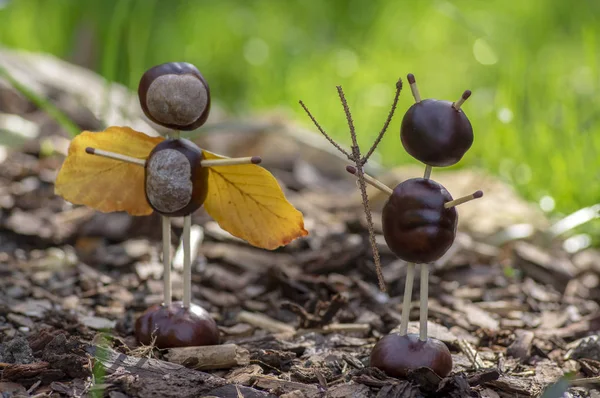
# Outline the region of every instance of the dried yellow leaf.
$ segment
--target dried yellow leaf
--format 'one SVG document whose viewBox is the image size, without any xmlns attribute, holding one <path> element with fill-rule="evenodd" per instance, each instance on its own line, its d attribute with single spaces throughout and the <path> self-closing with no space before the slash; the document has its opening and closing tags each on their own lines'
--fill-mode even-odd
<svg viewBox="0 0 600 398">
<path fill-rule="evenodd" d="M 126 162 L 88 154 L 84 149 L 91 147 L 140 159 L 146 159 L 154 147 L 164 139 L 160 137 L 152 137 L 127 127 L 110 127 L 102 132 L 83 132 L 73 139 L 69 148 L 68 155 L 59 172 L 55 184 L 55 193 L 71 203 L 84 205 L 103 212 L 125 211 L 134 216 L 149 215 L 153 210 L 146 201 L 144 186 L 144 167 Z"/>
<path fill-rule="evenodd" d="M 209 168 L 208 194 L 204 204 L 206 210 L 219 224 L 223 229 L 255 246 L 271 250 L 287 244 L 293 240 L 308 234 L 304 227 L 303 215 L 289 203 L 273 175 L 261 166 L 250 164 L 231 166 L 218 166 Z M 223 157 L 204 150 L 204 159 L 223 159 Z"/>
</svg>

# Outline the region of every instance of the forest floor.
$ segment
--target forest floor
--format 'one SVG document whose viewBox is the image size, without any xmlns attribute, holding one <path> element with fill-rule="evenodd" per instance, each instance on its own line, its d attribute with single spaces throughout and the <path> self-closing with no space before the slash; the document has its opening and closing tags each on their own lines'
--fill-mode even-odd
<svg viewBox="0 0 600 398">
<path fill-rule="evenodd" d="M 54 194 L 53 182 L 68 147 L 67 134 L 56 121 L 7 84 L 0 84 L 1 133 L 33 130 L 16 149 L 0 146 L 0 397 L 210 397 L 538 397 L 547 386 L 569 374 L 569 397 L 600 397 L 600 252 L 594 248 L 568 254 L 563 248 L 561 234 L 565 223 L 551 225 L 537 209 L 519 199 L 509 186 L 479 171 L 434 171 L 432 176 L 457 197 L 483 188 L 485 198 L 459 207 L 459 233 L 451 250 L 431 268 L 429 308 L 429 333 L 449 346 L 454 362 L 452 374 L 444 379 L 423 368 L 402 379 L 394 379 L 369 366 L 369 353 L 378 339 L 398 327 L 407 265 L 388 250 L 381 234 L 382 195 L 369 190 L 387 290 L 379 290 L 360 198 L 353 178 L 344 172 L 344 162 L 325 148 L 321 140 L 272 118 L 233 123 L 217 112 L 214 131 L 197 137 L 199 146 L 231 156 L 263 155 L 265 166 L 279 179 L 290 201 L 303 212 L 310 235 L 274 252 L 253 248 L 224 232 L 202 209 L 193 215 L 193 237 L 198 250 L 194 259 L 193 301 L 207 309 L 219 324 L 222 344 L 208 349 L 164 350 L 138 345 L 133 336 L 133 322 L 146 308 L 162 301 L 159 216 L 133 217 L 120 213 L 103 214 L 83 207 L 73 207 Z M 137 112 L 118 109 L 101 121 L 93 117 L 99 107 L 84 92 L 104 85 L 99 78 L 52 59 L 5 54 L 1 57 L 4 68 L 30 79 L 26 83 L 70 116 L 81 129 L 100 130 L 105 125 L 127 125 L 145 129 Z M 423 172 L 416 166 L 383 172 L 373 165 L 370 170 L 390 186 Z M 134 103 L 122 89 L 113 86 L 112 104 Z M 175 255 L 174 296 L 181 296 L 181 263 Z M 181 220 L 173 219 L 173 248 L 178 250 Z M 418 320 L 419 291 L 415 289 L 410 319 Z M 63 81 L 89 79 L 85 87 L 64 87 Z M 418 322 L 411 322 L 408 330 L 418 331 Z"/>
</svg>

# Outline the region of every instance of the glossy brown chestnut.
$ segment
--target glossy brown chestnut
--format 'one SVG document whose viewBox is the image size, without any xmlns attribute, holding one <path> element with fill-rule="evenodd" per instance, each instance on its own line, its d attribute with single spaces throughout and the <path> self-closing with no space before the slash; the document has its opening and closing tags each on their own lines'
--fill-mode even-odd
<svg viewBox="0 0 600 398">
<path fill-rule="evenodd" d="M 448 209 L 444 208 L 445 203 L 452 200 L 451 196 L 443 186 L 431 179 L 415 178 L 404 181 L 395 187 L 392 194 L 384 206 L 382 214 L 383 235 L 389 248 L 400 258 L 408 262 L 419 263 L 427 263 L 439 259 L 451 246 L 455 238 L 458 216 L 454 207 Z"/>
<path fill-rule="evenodd" d="M 184 216 L 192 213 L 202 206 L 207 195 L 208 189 L 208 168 L 200 166 L 203 156 L 202 150 L 189 140 L 183 139 L 167 139 L 156 146 L 149 155 L 145 167 L 145 192 L 148 203 L 157 213 L 167 216 Z"/>
<path fill-rule="evenodd" d="M 208 84 L 197 68 L 192 64 L 181 62 L 171 62 L 155 66 L 145 72 L 140 81 L 138 88 L 138 94 L 142 110 L 149 119 L 158 124 L 175 130 L 193 130 L 203 125 L 207 119 L 210 111 L 210 92 Z"/>
<path fill-rule="evenodd" d="M 213 345 L 219 344 L 219 330 L 215 322 L 207 311 L 201 307 L 193 304 L 188 308 L 184 308 L 182 302 L 173 302 L 170 306 L 154 305 L 144 312 L 135 322 L 135 334 L 139 343 L 147 345 L 151 344 L 154 335 L 156 337 L 155 346 L 161 348 Z"/>
<path fill-rule="evenodd" d="M 408 334 L 404 336 L 397 334 L 390 334 L 382 338 L 373 348 L 370 358 L 370 366 L 375 367 L 385 372 L 388 376 L 395 377 L 405 377 L 409 371 L 424 367 L 430 368 L 441 377 L 446 377 L 452 370 L 452 357 L 446 345 L 442 342 L 436 339 L 430 338 L 424 341 L 420 340 L 418 335 L 414 334 Z"/>
<path fill-rule="evenodd" d="M 401 141 L 406 151 L 416 159 L 428 165 L 440 167 L 449 166 L 458 162 L 472 145 L 473 141 L 473 131 L 470 121 L 462 110 L 457 110 L 452 106 L 453 102 L 431 99 L 427 99 L 412 105 L 405 114 L 401 126 Z"/>
</svg>

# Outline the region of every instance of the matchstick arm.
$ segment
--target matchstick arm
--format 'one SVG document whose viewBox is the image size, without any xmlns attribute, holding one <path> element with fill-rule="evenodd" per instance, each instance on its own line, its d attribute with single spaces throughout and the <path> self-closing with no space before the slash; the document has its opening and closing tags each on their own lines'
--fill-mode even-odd
<svg viewBox="0 0 600 398">
<path fill-rule="evenodd" d="M 447 209 L 454 207 L 459 205 L 482 197 L 483 195 L 483 191 L 479 190 L 472 194 L 461 197 L 450 201 L 445 203 L 444 206 Z"/>
</svg>

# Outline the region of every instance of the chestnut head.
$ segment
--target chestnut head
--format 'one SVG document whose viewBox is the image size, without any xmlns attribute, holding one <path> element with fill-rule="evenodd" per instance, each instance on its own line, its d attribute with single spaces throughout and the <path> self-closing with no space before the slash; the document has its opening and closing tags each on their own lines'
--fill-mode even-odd
<svg viewBox="0 0 600 398">
<path fill-rule="evenodd" d="M 401 141 L 406 151 L 416 159 L 430 166 L 443 167 L 452 165 L 458 162 L 472 145 L 473 141 L 473 130 L 470 122 L 465 113 L 460 109 L 455 109 L 452 102 L 432 99 L 426 99 L 412 105 L 405 114 L 401 124 Z"/>
<path fill-rule="evenodd" d="M 135 322 L 135 335 L 140 344 L 150 345 L 155 337 L 155 346 L 162 349 L 176 347 L 198 346 L 219 344 L 219 331 L 215 321 L 206 310 L 192 303 L 189 308 L 185 308 L 181 302 L 174 302 L 169 306 L 155 305 L 146 310 Z"/>
<path fill-rule="evenodd" d="M 200 166 L 203 156 L 203 151 L 188 139 L 168 139 L 158 144 L 151 152 L 146 162 L 145 169 L 145 192 L 148 203 L 157 213 L 167 216 L 184 216 L 192 213 L 202 206 L 207 195 L 208 189 L 208 168 Z"/>
<path fill-rule="evenodd" d="M 206 122 L 210 111 L 210 92 L 208 84 L 197 68 L 192 64 L 181 62 L 171 62 L 156 66 L 145 72 L 140 81 L 138 88 L 138 94 L 142 110 L 149 119 L 162 126 L 177 130 L 193 130 L 198 128 Z"/>
<path fill-rule="evenodd" d="M 419 339 L 419 336 L 415 334 L 408 334 L 404 336 L 397 334 L 390 334 L 382 338 L 374 347 L 371 353 L 370 360 L 370 366 L 375 367 L 385 372 L 388 376 L 401 378 L 406 376 L 410 371 L 423 367 L 429 368 L 441 377 L 446 377 L 452 370 L 452 357 L 446 345 L 442 342 L 436 339 L 428 338 L 424 341 Z"/>
<path fill-rule="evenodd" d="M 389 248 L 400 258 L 408 262 L 419 263 L 426 263 L 438 260 L 451 246 L 455 238 L 457 223 L 457 212 L 454 207 L 447 209 L 443 205 L 453 199 L 443 186 L 436 182 L 429 179 L 415 178 L 404 181 L 395 187 L 392 194 L 384 205 L 382 216 L 383 235 Z"/>
</svg>

